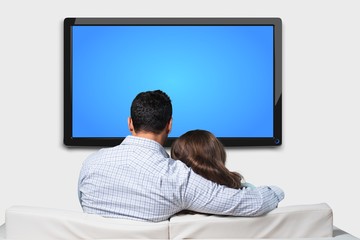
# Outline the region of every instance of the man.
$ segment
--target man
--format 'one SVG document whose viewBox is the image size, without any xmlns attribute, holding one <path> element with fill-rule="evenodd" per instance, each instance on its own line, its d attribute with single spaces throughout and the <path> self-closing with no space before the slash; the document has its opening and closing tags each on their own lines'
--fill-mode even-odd
<svg viewBox="0 0 360 240">
<path fill-rule="evenodd" d="M 279 188 L 274 186 L 270 187 L 266 186 L 251 188 L 235 189 L 216 184 L 198 175 L 180 161 L 176 161 L 170 158 L 163 146 L 172 127 L 172 106 L 170 98 L 161 90 L 138 93 L 131 106 L 131 116 L 128 120 L 128 125 L 131 135 L 125 138 L 121 144 L 112 148 L 103 149 L 93 154 L 84 162 L 79 179 L 79 199 L 84 212 L 110 217 L 155 222 L 166 220 L 173 215 L 182 210 L 189 210 L 203 213 L 240 216 L 257 216 L 273 210 L 284 197 L 283 191 Z"/>
</svg>

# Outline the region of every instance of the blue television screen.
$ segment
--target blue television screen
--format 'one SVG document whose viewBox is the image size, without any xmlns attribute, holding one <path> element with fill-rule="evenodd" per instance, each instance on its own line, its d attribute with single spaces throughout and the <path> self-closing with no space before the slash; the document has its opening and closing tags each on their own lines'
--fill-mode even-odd
<svg viewBox="0 0 360 240">
<path fill-rule="evenodd" d="M 130 115 L 130 105 L 135 96 L 140 92 L 160 89 L 170 96 L 173 106 L 173 127 L 166 145 L 171 146 L 172 141 L 187 131 L 197 129 L 209 130 L 223 142 L 225 146 L 238 146 L 281 145 L 281 30 L 280 19 L 102 19 L 66 18 L 65 23 L 65 127 L 64 141 L 66 145 L 94 146 L 110 146 L 118 144 L 130 133 L 127 126 L 127 120 Z"/>
</svg>

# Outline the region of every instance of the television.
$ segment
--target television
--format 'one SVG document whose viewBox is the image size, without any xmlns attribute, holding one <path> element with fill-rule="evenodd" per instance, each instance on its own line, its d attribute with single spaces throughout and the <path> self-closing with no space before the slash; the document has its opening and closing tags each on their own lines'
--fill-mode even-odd
<svg viewBox="0 0 360 240">
<path fill-rule="evenodd" d="M 64 18 L 64 145 L 69 146 L 114 146 L 121 143 L 124 138 L 130 134 L 127 124 L 132 101 L 139 92 L 161 89 L 170 96 L 173 106 L 173 128 L 164 147 L 169 147 L 176 138 L 189 130 L 202 129 L 210 131 L 226 146 L 280 146 L 282 142 L 282 22 L 280 18 Z"/>
</svg>

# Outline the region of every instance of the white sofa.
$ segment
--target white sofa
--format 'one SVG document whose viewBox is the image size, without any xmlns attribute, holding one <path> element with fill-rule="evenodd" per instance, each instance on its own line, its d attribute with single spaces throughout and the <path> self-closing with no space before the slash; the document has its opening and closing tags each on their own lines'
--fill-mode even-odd
<svg viewBox="0 0 360 240">
<path fill-rule="evenodd" d="M 265 238 L 280 239 L 310 239 L 315 240 L 319 239 L 326 240 L 359 240 L 345 232 L 333 227 L 333 216 L 331 208 L 325 203 L 317 204 L 280 207 L 261 217 L 234 217 L 197 214 L 177 215 L 166 221 L 155 223 L 106 218 L 74 211 L 34 207 L 24 206 L 14 206 L 7 209 L 5 217 L 5 224 L 0 227 L 0 239 L 14 239 L 29 240 L 34 239 L 39 240 L 44 239 L 48 240 L 63 239 L 69 240 L 76 239 L 192 239 L 261 239 Z"/>
</svg>

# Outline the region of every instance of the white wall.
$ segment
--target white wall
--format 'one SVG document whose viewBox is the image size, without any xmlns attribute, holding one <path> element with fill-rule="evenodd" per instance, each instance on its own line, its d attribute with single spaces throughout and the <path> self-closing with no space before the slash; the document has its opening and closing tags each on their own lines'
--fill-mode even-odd
<svg viewBox="0 0 360 240">
<path fill-rule="evenodd" d="M 327 202 L 334 209 L 334 224 L 360 238 L 359 220 L 355 220 L 360 213 L 360 191 L 358 178 L 360 157 L 358 146 L 360 133 L 359 95 L 360 81 L 360 19 L 358 1 L 305 0 L 285 1 L 256 0 L 250 1 L 235 0 L 215 1 L 204 0 L 196 1 L 146 1 L 120 1 L 116 0 L 100 1 L 39 1 L 12 0 L 0 2 L 0 94 L 1 114 L 0 121 L 1 150 L 0 171 L 0 226 L 4 221 L 5 208 L 18 204 L 80 210 L 77 198 L 77 178 L 81 163 L 95 149 L 69 149 L 62 146 L 63 110 L 63 42 L 62 21 L 67 16 L 100 16 L 111 17 L 160 16 L 257 17 L 274 16 L 281 17 L 283 22 L 283 145 L 277 149 L 228 149 L 228 168 L 239 171 L 251 182 L 258 184 L 277 184 L 285 190 L 286 198 L 281 205 Z"/>
</svg>

